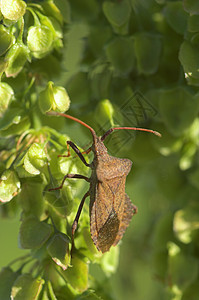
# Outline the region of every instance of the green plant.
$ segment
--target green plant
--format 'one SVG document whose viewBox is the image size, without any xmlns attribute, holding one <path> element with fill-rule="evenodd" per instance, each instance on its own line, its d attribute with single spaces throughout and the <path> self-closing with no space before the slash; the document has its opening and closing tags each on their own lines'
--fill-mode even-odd
<svg viewBox="0 0 199 300">
<path fill-rule="evenodd" d="M 0 168 L 1 178 L 0 185 L 1 215 L 9 218 L 21 212 L 19 243 L 21 248 L 30 250 L 29 254 L 14 261 L 14 265 L 3 268 L 0 274 L 0 299 L 10 299 L 10 293 L 14 299 L 112 299 L 131 298 L 142 299 L 170 299 L 177 300 L 196 299 L 198 294 L 199 220 L 198 190 L 199 98 L 198 88 L 199 84 L 198 66 L 199 48 L 199 6 L 196 1 L 136 0 L 109 1 L 85 0 L 46 0 L 42 1 L 2 0 L 0 6 L 1 10 L 0 39 Z M 115 140 L 108 141 L 109 150 L 120 157 L 127 157 L 135 161 L 134 175 L 128 177 L 130 194 L 138 196 L 131 200 L 140 208 L 134 222 L 136 226 L 128 231 L 132 235 L 128 243 L 124 243 L 121 252 L 126 251 L 125 259 L 121 254 L 120 279 L 124 279 L 122 296 L 118 290 L 119 282 L 114 287 L 116 292 L 112 291 L 107 278 L 116 271 L 120 247 L 112 248 L 110 252 L 103 255 L 97 252 L 90 237 L 88 207 L 84 208 L 75 240 L 77 249 L 71 267 L 70 254 L 70 230 L 80 199 L 86 188 L 84 183 L 74 180 L 67 180 L 62 190 L 50 193 L 48 189 L 58 185 L 66 173 L 78 173 L 87 175 L 88 170 L 77 157 L 61 158 L 57 156 L 66 152 L 66 140 L 71 139 L 83 148 L 89 141 L 89 132 L 69 121 L 44 115 L 47 111 L 54 110 L 62 112 L 68 110 L 70 105 L 70 114 L 84 120 L 96 130 L 106 130 L 112 126 L 146 126 L 162 133 L 161 140 L 141 133 L 126 139 L 124 133 L 115 134 Z M 146 287 L 147 297 L 143 290 L 142 285 L 147 272 L 156 276 L 155 280 Z M 123 145 L 115 153 L 116 145 Z M 156 291 L 153 286 L 160 282 Z"/>
</svg>

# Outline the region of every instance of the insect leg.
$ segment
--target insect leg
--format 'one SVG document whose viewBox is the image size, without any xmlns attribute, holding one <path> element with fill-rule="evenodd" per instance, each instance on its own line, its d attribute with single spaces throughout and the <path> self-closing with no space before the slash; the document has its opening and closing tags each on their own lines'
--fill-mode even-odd
<svg viewBox="0 0 199 300">
<path fill-rule="evenodd" d="M 80 203 L 77 213 L 72 226 L 72 244 L 71 253 L 73 252 L 74 248 L 74 235 L 77 228 L 79 218 L 81 214 L 82 209 L 86 198 L 90 195 L 89 190 L 83 197 Z"/>
<path fill-rule="evenodd" d="M 73 142 L 69 141 L 67 141 L 67 144 L 71 146 L 71 147 L 79 157 L 82 161 L 87 167 L 90 167 L 90 164 L 87 163 L 84 157 L 81 152 L 78 148 Z"/>
<path fill-rule="evenodd" d="M 67 153 L 68 151 L 67 155 L 58 155 L 58 157 L 70 157 L 71 156 L 70 149 L 68 142 L 67 143 Z"/>
<path fill-rule="evenodd" d="M 68 141 L 67 143 L 67 150 L 68 154 L 66 155 L 58 155 L 58 157 L 70 157 L 71 155 Z M 82 154 L 86 154 L 90 153 L 91 149 L 91 147 L 88 148 L 88 149 L 80 153 Z"/>
<path fill-rule="evenodd" d="M 82 154 L 86 154 L 90 153 L 91 149 L 91 147 L 88 148 L 88 149 L 82 152 Z"/>
<path fill-rule="evenodd" d="M 72 178 L 83 179 L 89 182 L 90 180 L 91 179 L 87 177 L 79 174 L 68 174 L 66 175 L 65 175 L 60 186 L 58 187 L 49 189 L 49 191 L 62 189 L 63 186 L 66 179 L 68 178 Z"/>
</svg>

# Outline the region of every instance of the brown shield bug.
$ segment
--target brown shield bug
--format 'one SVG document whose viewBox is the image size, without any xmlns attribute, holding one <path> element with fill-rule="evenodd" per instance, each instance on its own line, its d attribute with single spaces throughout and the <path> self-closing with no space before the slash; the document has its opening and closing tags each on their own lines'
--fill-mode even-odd
<svg viewBox="0 0 199 300">
<path fill-rule="evenodd" d="M 92 170 L 90 178 L 79 174 L 69 174 L 65 175 L 60 186 L 49 190 L 57 190 L 62 188 L 65 180 L 68 178 L 76 178 L 83 179 L 90 183 L 89 189 L 82 199 L 72 226 L 72 250 L 74 247 L 74 235 L 85 200 L 89 195 L 90 199 L 90 230 L 92 239 L 97 249 L 103 253 L 109 250 L 111 246 L 116 246 L 121 239 L 129 224 L 133 215 L 137 213 L 137 207 L 133 205 L 129 197 L 125 192 L 125 185 L 126 177 L 131 170 L 132 162 L 128 159 L 114 157 L 109 155 L 103 142 L 109 134 L 116 130 L 136 130 L 149 132 L 159 136 L 162 136 L 158 132 L 151 130 L 142 128 L 130 127 L 115 127 L 108 130 L 102 137 L 98 137 L 93 129 L 88 125 L 79 119 L 63 113 L 53 112 L 48 112 L 47 115 L 58 116 L 62 116 L 77 122 L 88 128 L 92 134 L 93 139 L 93 143 L 91 147 L 87 149 L 84 153 L 88 153 L 92 151 L 94 155 L 94 159 L 91 163 L 87 163 L 83 155 L 74 143 L 70 141 L 67 142 L 68 155 L 63 155 L 67 157 L 70 156 L 70 151 L 69 146 L 73 149 L 85 165 Z"/>
</svg>

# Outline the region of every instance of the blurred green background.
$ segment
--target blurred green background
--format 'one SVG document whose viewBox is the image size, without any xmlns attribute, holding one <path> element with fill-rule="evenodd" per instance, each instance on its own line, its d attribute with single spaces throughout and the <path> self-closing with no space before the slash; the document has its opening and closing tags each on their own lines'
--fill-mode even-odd
<svg viewBox="0 0 199 300">
<path fill-rule="evenodd" d="M 107 299 L 166 300 L 197 300 L 199 293 L 199 192 L 199 174 L 198 170 L 199 160 L 199 121 L 198 117 L 199 107 L 199 4 L 190 0 L 178 1 L 154 0 L 129 0 L 117 1 L 77 0 L 65 1 L 57 0 L 56 2 L 64 17 L 64 42 L 61 54 L 50 53 L 45 57 L 31 62 L 30 71 L 44 75 L 44 81 L 53 80 L 55 84 L 65 86 L 71 100 L 69 113 L 83 120 L 101 133 L 114 125 L 147 127 L 161 132 L 162 138 L 145 133 L 136 133 L 126 141 L 124 132 L 113 132 L 114 138 L 105 142 L 111 154 L 123 158 L 130 158 L 133 162 L 133 167 L 127 178 L 126 190 L 132 201 L 138 208 L 138 214 L 134 216 L 120 244 L 120 256 L 118 270 L 108 279 L 98 277 Z M 0 220 L 0 231 L 1 245 L 0 266 L 3 267 L 18 256 L 26 253 L 18 248 L 17 238 L 19 230 L 20 211 L 15 218 Z M 89 133 L 76 124 L 71 123 L 67 133 L 79 147 L 84 147 L 90 140 Z M 20 88 L 21 80 L 19 75 L 15 78 L 3 78 L 11 85 Z M 128 98 L 131 104 L 131 114 L 126 117 L 122 108 Z M 43 124 L 52 126 L 59 131 L 62 125 L 44 120 Z M 116 152 L 114 143 L 123 145 Z M 22 74 L 28 74 L 25 69 Z"/>
</svg>

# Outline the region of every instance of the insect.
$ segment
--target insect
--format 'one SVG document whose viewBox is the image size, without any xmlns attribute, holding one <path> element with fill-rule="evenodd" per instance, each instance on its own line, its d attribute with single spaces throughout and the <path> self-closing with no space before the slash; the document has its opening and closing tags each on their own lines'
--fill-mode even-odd
<svg viewBox="0 0 199 300">
<path fill-rule="evenodd" d="M 94 155 L 94 159 L 91 163 L 87 163 L 83 155 L 75 144 L 71 141 L 67 141 L 68 154 L 63 156 L 70 157 L 70 147 L 73 149 L 85 165 L 91 169 L 91 176 L 87 177 L 79 174 L 69 174 L 65 175 L 60 186 L 55 188 L 50 189 L 51 191 L 61 189 L 64 183 L 67 178 L 77 178 L 85 180 L 90 184 L 89 189 L 83 197 L 80 204 L 74 221 L 72 227 L 72 250 L 74 247 L 74 235 L 77 228 L 79 218 L 86 198 L 90 196 L 90 204 L 89 208 L 90 214 L 90 227 L 91 237 L 97 249 L 103 253 L 109 251 L 111 246 L 116 246 L 123 236 L 131 220 L 133 215 L 137 213 L 137 208 L 131 201 L 129 197 L 125 192 L 125 185 L 126 177 L 131 170 L 132 162 L 128 159 L 114 157 L 109 155 L 103 142 L 109 134 L 116 130 L 137 130 L 150 132 L 158 136 L 162 136 L 156 131 L 142 128 L 130 127 L 116 127 L 109 129 L 103 136 L 98 137 L 92 127 L 80 120 L 72 116 L 63 113 L 53 112 L 48 112 L 47 115 L 58 116 L 62 116 L 75 121 L 88 128 L 93 136 L 93 143 L 91 147 L 87 149 L 84 153 L 88 153 L 92 151 Z"/>
</svg>

